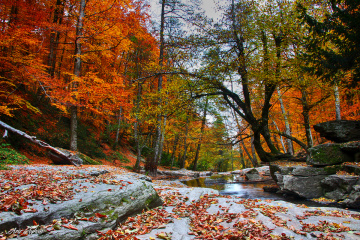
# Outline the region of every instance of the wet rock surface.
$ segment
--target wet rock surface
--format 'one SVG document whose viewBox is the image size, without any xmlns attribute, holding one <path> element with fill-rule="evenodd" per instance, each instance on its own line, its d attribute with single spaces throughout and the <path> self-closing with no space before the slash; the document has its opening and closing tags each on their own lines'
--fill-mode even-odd
<svg viewBox="0 0 360 240">
<path fill-rule="evenodd" d="M 30 234 L 25 237 L 17 237 L 21 239 L 105 239 L 111 235 L 116 239 L 228 239 L 232 238 L 239 239 L 245 238 L 272 239 L 316 239 L 322 236 L 333 237 L 337 239 L 360 239 L 360 213 L 337 208 L 321 207 L 313 208 L 281 201 L 250 199 L 246 199 L 238 197 L 218 195 L 218 191 L 206 188 L 188 188 L 178 181 L 169 181 L 153 180 L 152 183 L 143 180 L 146 176 L 133 173 L 116 173 L 116 180 L 131 181 L 133 184 L 126 184 L 123 188 L 125 192 L 133 193 L 129 200 L 121 203 L 126 206 L 117 213 L 122 213 L 122 220 L 118 222 L 118 228 L 113 228 L 114 220 L 108 217 L 113 216 L 111 212 L 95 210 L 96 212 L 107 216 L 106 218 L 99 214 L 96 221 L 61 222 L 68 227 L 73 226 L 77 230 L 61 226 L 61 230 Z M 133 208 L 132 198 L 140 198 L 148 191 L 153 195 L 154 188 L 162 200 L 162 205 L 135 215 L 129 213 L 126 209 Z M 108 184 L 101 181 L 94 189 L 90 187 L 86 197 L 94 195 L 101 195 L 116 194 L 108 191 L 111 187 L 117 188 L 121 186 Z M 85 174 L 95 171 L 95 169 L 86 170 L 66 169 L 70 175 Z M 298 176 L 306 176 L 306 169 L 292 168 L 297 170 Z M 78 204 L 87 201 L 84 197 L 80 203 L 76 195 L 72 200 L 60 204 L 64 204 L 74 201 Z M 336 184 L 337 180 L 329 179 L 324 184 Z M 96 202 L 96 208 L 100 210 L 105 203 Z M 346 182 L 353 182 L 353 179 L 342 179 Z M 96 178 L 103 176 L 105 181 L 107 173 L 100 175 Z M 34 231 L 38 231 L 40 227 L 34 226 Z M 87 213 L 84 217 L 88 217 L 94 213 Z M 117 194 L 111 202 L 118 198 Z M 93 233 L 101 228 L 101 232 Z M 105 169 L 111 173 L 112 169 Z"/>
<path fill-rule="evenodd" d="M 104 175 L 112 170 L 100 170 L 89 168 L 80 168 L 60 166 L 32 167 L 23 167 L 17 166 L 14 174 L 22 177 L 21 173 L 30 173 L 34 178 L 46 176 L 52 177 L 49 183 L 54 181 L 53 187 L 55 188 L 56 182 L 67 186 L 69 192 L 65 199 L 59 200 L 55 202 L 56 192 L 52 195 L 46 195 L 48 191 L 51 191 L 50 186 L 48 190 L 44 187 L 40 188 L 31 188 L 39 184 L 26 185 L 18 187 L 23 195 L 30 194 L 34 191 L 41 191 L 46 197 L 37 196 L 35 199 L 27 198 L 28 204 L 26 209 L 18 212 L 18 214 L 12 211 L 4 212 L 0 212 L 0 231 L 9 231 L 13 229 L 17 230 L 24 229 L 36 223 L 39 227 L 33 227 L 33 231 L 42 234 L 29 234 L 25 239 L 79 239 L 98 230 L 115 227 L 117 223 L 124 221 L 127 217 L 140 212 L 145 209 L 156 207 L 162 205 L 162 200 L 149 182 L 141 180 L 138 180 L 145 176 L 128 173 L 114 174 L 110 176 Z M 59 221 L 58 231 L 54 230 L 53 220 Z M 76 226 L 76 230 L 67 228 L 69 225 Z M 52 225 L 47 228 L 43 227 L 47 225 Z M 53 229 L 53 231 L 48 232 L 46 231 Z M 44 181 L 49 181 L 44 177 Z M 103 176 L 101 179 L 97 176 Z M 28 212 L 24 211 L 32 210 Z"/>
</svg>

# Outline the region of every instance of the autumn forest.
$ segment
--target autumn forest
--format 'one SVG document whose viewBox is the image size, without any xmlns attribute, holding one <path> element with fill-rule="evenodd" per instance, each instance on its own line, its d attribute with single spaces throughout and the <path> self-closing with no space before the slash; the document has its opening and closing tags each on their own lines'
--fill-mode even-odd
<svg viewBox="0 0 360 240">
<path fill-rule="evenodd" d="M 1 0 L 0 8 L 0 120 L 57 147 L 81 152 L 94 159 L 122 159 L 121 149 L 130 148 L 136 160 L 131 168 L 138 172 L 142 166 L 152 176 L 159 166 L 200 170 L 227 171 L 260 165 L 275 160 L 277 156 L 306 154 L 307 148 L 326 142 L 311 128 L 314 124 L 335 119 L 360 120 L 359 76 L 360 70 L 359 2 L 351 0 L 306 1 L 268 0 L 264 1 L 240 0 L 219 1 L 217 18 L 211 18 L 202 10 L 200 1 L 159 0 L 159 17 L 151 13 L 149 1 L 143 0 Z M 12 148 L 24 154 L 45 157 L 46 153 L 17 136 L 4 134 L 0 148 Z"/>
</svg>

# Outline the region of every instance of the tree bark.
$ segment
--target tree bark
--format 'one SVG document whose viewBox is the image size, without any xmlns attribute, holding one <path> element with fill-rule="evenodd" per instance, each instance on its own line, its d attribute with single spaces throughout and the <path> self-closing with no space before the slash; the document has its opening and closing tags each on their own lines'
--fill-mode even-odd
<svg viewBox="0 0 360 240">
<path fill-rule="evenodd" d="M 246 168 L 246 163 L 245 163 L 243 151 L 240 143 L 239 142 L 239 147 L 240 159 L 242 166 L 242 168 Z"/>
<path fill-rule="evenodd" d="M 341 110 L 340 106 L 341 106 L 340 102 L 340 98 L 339 93 L 338 83 L 336 82 L 334 86 L 334 90 L 335 104 L 336 116 L 336 120 L 341 120 Z"/>
<path fill-rule="evenodd" d="M 311 148 L 313 145 L 313 139 L 310 124 L 310 118 L 309 114 L 310 110 L 310 107 L 307 101 L 307 94 L 305 90 L 303 89 L 301 90 L 302 96 L 301 98 L 303 110 L 302 114 L 304 119 L 304 125 L 306 134 L 307 144 L 308 148 Z"/>
<path fill-rule="evenodd" d="M 114 147 L 114 150 L 118 145 L 119 141 L 120 129 L 121 125 L 122 113 L 122 107 L 120 107 L 118 121 L 116 135 Z"/>
<path fill-rule="evenodd" d="M 162 156 L 159 156 L 161 144 L 162 132 L 162 118 L 161 114 L 158 114 L 157 118 L 157 122 L 156 131 L 154 142 L 154 148 L 152 156 L 153 157 L 147 158 L 145 169 L 151 176 L 156 176 L 157 174 L 157 166 L 159 159 Z M 164 39 L 165 17 L 165 6 L 166 0 L 162 0 L 161 10 L 161 14 L 160 37 L 160 43 L 159 66 L 162 71 L 164 56 Z M 162 82 L 163 78 L 162 74 L 159 74 L 158 83 L 158 91 L 159 95 L 162 89 Z M 161 104 L 161 98 L 159 97 L 158 102 L 159 107 Z"/>
<path fill-rule="evenodd" d="M 56 61 L 56 51 L 58 44 L 60 36 L 60 32 L 56 30 L 57 31 L 52 31 L 50 34 L 49 56 L 48 61 L 48 65 L 49 67 L 48 72 L 51 77 L 54 77 Z M 57 0 L 56 3 L 54 12 L 53 23 L 56 24 L 61 24 L 64 11 L 64 4 L 62 0 Z"/>
<path fill-rule="evenodd" d="M 197 170 L 197 166 L 200 150 L 202 142 L 203 137 L 203 133 L 205 128 L 207 113 L 208 102 L 208 98 L 206 98 L 206 102 L 205 103 L 203 115 L 201 125 L 199 141 L 197 147 L 194 161 L 193 166 L 193 170 L 195 171 Z"/>
<path fill-rule="evenodd" d="M 184 139 L 184 153 L 180 164 L 180 168 L 184 168 L 185 167 L 185 163 L 187 154 L 187 138 L 189 127 L 189 116 L 187 116 L 186 121 L 186 127 Z"/>
<path fill-rule="evenodd" d="M 286 150 L 282 136 L 280 134 L 280 142 L 282 146 L 284 153 L 286 153 Z M 280 132 L 280 131 L 275 121 L 273 119 L 273 123 L 277 131 Z"/>
<path fill-rule="evenodd" d="M 85 0 L 81 0 L 80 3 L 79 17 L 78 17 L 76 29 L 75 50 L 74 72 L 75 77 L 80 77 L 81 75 L 81 62 L 82 64 L 81 55 L 82 54 L 81 47 L 81 40 L 83 33 L 82 34 L 83 27 L 83 23 L 85 15 L 85 8 L 86 4 Z M 77 106 L 75 103 L 71 108 L 71 115 L 70 130 L 71 128 L 70 137 L 70 150 L 75 151 L 77 151 Z M 72 85 L 72 91 L 76 93 L 78 85 L 75 81 Z M 76 98 L 75 101 L 77 100 Z"/>
<path fill-rule="evenodd" d="M 291 134 L 290 125 L 288 120 L 287 115 L 283 101 L 280 89 L 278 88 L 277 87 L 277 91 L 279 98 L 280 105 L 281 109 L 285 124 L 285 133 L 290 136 L 291 136 Z M 287 152 L 291 154 L 291 155 L 295 154 L 293 152 L 293 145 L 291 139 L 287 139 L 286 141 L 287 145 Z"/>
<path fill-rule="evenodd" d="M 172 170 L 173 168 L 174 160 L 176 152 L 178 142 L 179 138 L 179 136 L 177 133 L 174 140 L 173 151 L 171 157 L 171 164 L 170 169 Z"/>
<path fill-rule="evenodd" d="M 251 160 L 252 160 L 253 167 L 257 167 L 259 166 L 258 161 L 256 156 L 255 143 L 254 144 L 255 140 L 255 135 L 252 135 L 251 138 L 251 144 L 252 156 Z"/>
<path fill-rule="evenodd" d="M 42 147 L 50 151 L 50 155 L 51 154 L 55 157 L 65 162 L 68 162 L 76 166 L 80 166 L 83 164 L 78 159 L 74 158 L 75 154 L 71 154 L 71 153 L 68 155 L 57 149 L 45 142 L 37 139 L 36 138 L 35 136 L 31 136 L 27 134 L 26 133 L 12 127 L 5 123 L 1 121 L 0 122 L 0 126 L 4 128 L 4 129 L 8 131 L 16 134 L 25 138 L 41 147 Z"/>
</svg>

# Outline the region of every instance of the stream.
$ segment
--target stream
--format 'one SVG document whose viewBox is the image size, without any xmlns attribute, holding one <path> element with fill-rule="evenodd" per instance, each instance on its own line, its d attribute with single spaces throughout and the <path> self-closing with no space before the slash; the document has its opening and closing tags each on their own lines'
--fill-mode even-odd
<svg viewBox="0 0 360 240">
<path fill-rule="evenodd" d="M 199 178 L 186 181 L 181 181 L 185 184 L 190 187 L 200 187 L 211 188 L 219 191 L 220 195 L 230 195 L 250 199 L 262 199 L 281 200 L 297 204 L 304 204 L 310 207 L 325 207 L 330 205 L 325 204 L 321 204 L 313 201 L 291 197 L 285 197 L 281 194 L 266 192 L 263 189 L 264 186 L 268 186 L 274 183 L 271 181 L 265 182 L 249 183 L 243 182 L 239 183 L 239 177 L 234 175 L 215 175 L 205 178 Z"/>
</svg>

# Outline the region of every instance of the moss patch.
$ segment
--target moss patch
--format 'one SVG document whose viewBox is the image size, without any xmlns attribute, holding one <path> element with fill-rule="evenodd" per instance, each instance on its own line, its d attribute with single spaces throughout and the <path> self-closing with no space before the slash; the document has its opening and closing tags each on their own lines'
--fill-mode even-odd
<svg viewBox="0 0 360 240">
<path fill-rule="evenodd" d="M 340 144 L 323 144 L 309 149 L 310 155 L 310 157 L 307 161 L 308 165 L 323 166 L 338 164 L 351 160 L 348 155 L 342 152 L 340 148 Z"/>
<path fill-rule="evenodd" d="M 84 154 L 80 153 L 78 153 L 79 157 L 83 160 L 83 164 L 86 165 L 101 165 L 102 163 L 95 160 L 91 158 Z"/>
</svg>

